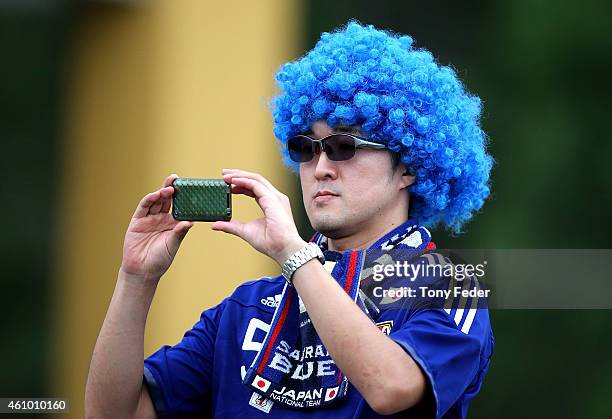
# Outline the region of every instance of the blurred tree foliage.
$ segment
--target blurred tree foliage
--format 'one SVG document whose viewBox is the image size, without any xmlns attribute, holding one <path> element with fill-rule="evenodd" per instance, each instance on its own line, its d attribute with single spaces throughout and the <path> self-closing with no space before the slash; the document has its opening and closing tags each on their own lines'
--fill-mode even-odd
<svg viewBox="0 0 612 419">
<path fill-rule="evenodd" d="M 50 280 L 53 267 L 53 252 L 52 243 L 57 197 L 57 184 L 59 167 L 58 152 L 63 105 L 63 70 L 68 34 L 68 18 L 59 0 L 25 2 L 9 1 L 0 4 L 0 49 L 3 55 L 0 70 L 0 133 L 2 149 L 0 155 L 3 178 L 1 186 L 2 201 L 0 217 L 3 221 L 0 237 L 0 254 L 2 297 L 0 329 L 1 333 L 0 358 L 0 397 L 50 397 L 56 394 L 48 387 L 51 362 L 50 343 L 52 321 L 49 317 L 52 288 Z"/>
</svg>

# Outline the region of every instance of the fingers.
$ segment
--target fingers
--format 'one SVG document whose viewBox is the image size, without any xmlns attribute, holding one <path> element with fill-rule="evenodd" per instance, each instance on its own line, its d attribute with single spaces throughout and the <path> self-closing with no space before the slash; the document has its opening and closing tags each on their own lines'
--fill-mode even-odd
<svg viewBox="0 0 612 419">
<path fill-rule="evenodd" d="M 161 208 L 163 203 L 162 200 L 167 199 L 172 197 L 173 191 L 173 187 L 167 187 L 158 190 L 154 192 L 150 193 L 143 197 L 135 211 L 133 218 L 141 218 L 146 216 L 150 214 L 157 214 Z"/>
<path fill-rule="evenodd" d="M 162 209 L 163 205 L 170 202 L 174 191 L 173 187 L 165 187 L 160 189 L 161 197 L 157 202 L 152 205 L 149 211 L 149 215 L 155 215 L 160 213 Z"/>
<path fill-rule="evenodd" d="M 170 174 L 165 180 L 162 185 L 162 189 L 164 187 L 171 186 L 175 179 L 179 177 L 178 176 L 177 174 Z"/>
<path fill-rule="evenodd" d="M 137 208 L 132 218 L 140 218 L 144 217 L 148 214 L 150 207 L 156 203 L 160 199 L 161 195 L 160 190 L 145 195 L 139 203 Z"/>
<path fill-rule="evenodd" d="M 261 175 L 236 169 L 223 169 L 223 176 L 225 181 L 231 184 L 232 193 L 239 194 L 244 194 L 256 199 L 259 206 L 265 213 L 269 209 L 275 206 L 275 201 L 280 203 L 283 208 L 291 213 L 291 206 L 289 198 L 284 194 L 280 192 L 266 179 Z M 261 199 L 267 196 L 267 199 Z"/>
<path fill-rule="evenodd" d="M 193 222 L 187 221 L 181 221 L 174 226 L 170 235 L 168 236 L 166 244 L 170 255 L 174 256 L 178 250 L 180 244 L 187 234 L 193 225 Z"/>
<path fill-rule="evenodd" d="M 149 211 L 149 215 L 155 215 L 160 213 L 163 204 L 163 200 L 160 200 L 153 205 L 152 205 Z"/>
<path fill-rule="evenodd" d="M 266 178 L 261 175 L 257 173 L 250 172 L 237 169 L 223 169 L 222 171 L 224 180 L 231 181 L 232 178 L 237 177 L 252 179 L 257 181 L 261 183 L 266 187 L 276 194 L 281 194 Z"/>
<path fill-rule="evenodd" d="M 245 224 L 235 220 L 227 222 L 223 221 L 219 221 L 215 222 L 211 225 L 211 229 L 215 231 L 222 231 L 242 238 Z"/>
<path fill-rule="evenodd" d="M 239 186 L 235 184 L 231 184 L 231 192 L 234 194 L 241 194 L 249 196 L 253 198 L 255 198 L 255 197 L 254 193 L 250 191 L 250 190 Z"/>
<path fill-rule="evenodd" d="M 168 213 L 170 211 L 172 200 L 170 196 L 170 199 L 165 199 L 160 209 L 160 212 L 164 213 Z M 166 178 L 162 186 L 163 188 L 171 186 L 174 181 L 174 180 L 178 178 L 178 174 L 172 174 Z M 172 193 L 174 193 L 174 188 L 172 188 Z"/>
<path fill-rule="evenodd" d="M 261 198 L 267 195 L 271 195 L 275 194 L 261 183 L 253 179 L 246 178 L 240 177 L 235 177 L 231 179 L 232 184 L 236 186 L 240 191 L 244 191 L 243 193 L 259 200 Z"/>
<path fill-rule="evenodd" d="M 178 177 L 176 174 L 172 174 L 165 179 L 162 185 L 162 188 L 144 197 L 141 201 L 133 217 L 136 218 L 140 218 L 149 215 L 155 215 L 161 212 L 168 213 L 170 209 L 172 196 L 174 192 L 174 188 L 171 186 L 173 181 Z"/>
</svg>

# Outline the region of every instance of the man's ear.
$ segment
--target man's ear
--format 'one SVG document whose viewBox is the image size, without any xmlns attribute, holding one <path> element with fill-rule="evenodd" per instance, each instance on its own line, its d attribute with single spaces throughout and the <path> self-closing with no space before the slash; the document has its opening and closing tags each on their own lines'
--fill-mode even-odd
<svg viewBox="0 0 612 419">
<path fill-rule="evenodd" d="M 399 164 L 398 170 L 402 171 L 401 179 L 400 181 L 401 189 L 407 188 L 408 187 L 414 183 L 416 179 L 415 175 L 413 175 L 411 170 L 407 169 L 402 163 L 400 166 Z"/>
</svg>

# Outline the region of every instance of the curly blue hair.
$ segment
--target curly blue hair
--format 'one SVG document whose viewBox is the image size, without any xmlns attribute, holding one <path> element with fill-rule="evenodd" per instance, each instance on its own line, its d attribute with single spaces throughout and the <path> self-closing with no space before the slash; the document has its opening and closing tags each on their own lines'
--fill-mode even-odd
<svg viewBox="0 0 612 419">
<path fill-rule="evenodd" d="M 411 198 L 410 215 L 422 225 L 432 227 L 441 222 L 454 233 L 460 233 L 463 226 L 484 203 L 490 192 L 488 184 L 493 160 L 486 150 L 487 138 L 480 126 L 481 100 L 466 90 L 451 67 L 438 65 L 428 50 L 414 48 L 412 37 L 377 29 L 371 25 L 365 26 L 355 21 L 351 21 L 332 33 L 324 32 L 315 47 L 299 60 L 282 65 L 275 78 L 282 92 L 271 101 L 274 123 L 274 133 L 281 146 L 284 163 L 297 173 L 300 164 L 290 160 L 286 147 L 288 139 L 309 129 L 315 120 L 325 120 L 330 127 L 341 125 L 360 125 L 362 133 L 373 141 L 385 144 L 390 151 L 399 155 L 400 161 L 417 175 L 415 182 L 409 189 Z"/>
</svg>

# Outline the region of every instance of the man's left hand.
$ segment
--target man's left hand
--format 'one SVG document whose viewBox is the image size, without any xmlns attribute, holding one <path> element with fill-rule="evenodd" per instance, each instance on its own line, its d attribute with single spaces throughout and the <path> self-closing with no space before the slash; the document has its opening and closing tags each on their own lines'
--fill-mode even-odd
<svg viewBox="0 0 612 419">
<path fill-rule="evenodd" d="M 235 169 L 223 169 L 223 178 L 226 182 L 231 184 L 231 193 L 236 194 L 243 194 L 254 198 L 262 210 L 265 217 L 245 223 L 234 220 L 228 222 L 218 221 L 212 224 L 211 229 L 218 231 L 223 231 L 237 236 L 248 242 L 252 247 L 270 257 L 281 265 L 294 253 L 307 243 L 299 235 L 292 214 L 289 198 L 274 187 L 269 181 L 259 174 Z"/>
</svg>

